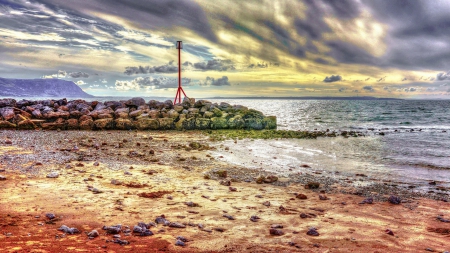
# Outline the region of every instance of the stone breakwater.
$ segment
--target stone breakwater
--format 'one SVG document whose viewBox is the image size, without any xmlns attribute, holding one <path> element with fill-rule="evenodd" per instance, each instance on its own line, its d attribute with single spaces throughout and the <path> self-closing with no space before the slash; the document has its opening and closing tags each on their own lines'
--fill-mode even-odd
<svg viewBox="0 0 450 253">
<path fill-rule="evenodd" d="M 8 98 L 0 100 L 0 129 L 29 129 L 66 130 L 130 130 L 134 129 L 143 130 L 195 130 L 218 129 L 252 129 L 256 130 L 269 129 L 276 129 L 276 116 L 264 116 L 261 112 L 239 105 L 232 105 L 223 102 L 219 104 L 204 100 L 196 100 L 192 98 L 185 98 L 182 103 L 174 105 L 170 99 L 163 102 L 152 100 L 147 102 L 142 98 L 137 97 L 128 100 L 100 102 L 96 101 L 88 102 L 84 100 L 75 100 L 67 101 L 67 99 L 35 101 L 25 100 L 18 101 Z"/>
</svg>

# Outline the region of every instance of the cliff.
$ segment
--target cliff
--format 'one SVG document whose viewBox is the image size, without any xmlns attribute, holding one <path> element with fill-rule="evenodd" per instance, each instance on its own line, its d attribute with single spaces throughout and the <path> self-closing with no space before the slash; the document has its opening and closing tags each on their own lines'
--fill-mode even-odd
<svg viewBox="0 0 450 253">
<path fill-rule="evenodd" d="M 85 92 L 77 85 L 73 82 L 59 79 L 10 79 L 0 78 L 0 97 L 63 97 L 82 98 L 93 97 L 93 96 Z"/>
</svg>

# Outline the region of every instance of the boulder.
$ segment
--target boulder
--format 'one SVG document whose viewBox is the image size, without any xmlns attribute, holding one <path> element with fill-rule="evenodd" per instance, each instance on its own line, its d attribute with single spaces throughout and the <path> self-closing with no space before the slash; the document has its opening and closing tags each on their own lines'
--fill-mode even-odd
<svg viewBox="0 0 450 253">
<path fill-rule="evenodd" d="M 180 113 L 183 111 L 184 107 L 181 105 L 174 105 L 173 109 L 177 112 Z"/>
<path fill-rule="evenodd" d="M 43 118 L 43 117 L 40 110 L 36 110 L 32 111 L 32 116 L 33 116 L 38 119 Z"/>
<path fill-rule="evenodd" d="M 150 118 L 155 119 L 160 118 L 161 115 L 159 110 L 150 110 L 150 112 L 148 114 Z"/>
<path fill-rule="evenodd" d="M 139 97 L 135 97 L 130 99 L 124 103 L 128 106 L 138 107 L 142 105 L 145 105 L 145 100 L 142 98 Z"/>
<path fill-rule="evenodd" d="M 20 129 L 35 129 L 37 128 L 35 124 L 29 119 L 25 119 L 27 120 L 23 120 L 19 122 L 17 126 L 19 130 Z"/>
<path fill-rule="evenodd" d="M 4 121 L 0 120 L 0 129 L 3 128 L 16 128 L 16 125 L 12 123 L 11 123 L 8 121 Z"/>
<path fill-rule="evenodd" d="M 66 123 L 64 119 L 60 118 L 59 118 L 54 122 L 46 123 L 42 123 L 41 126 L 43 129 L 50 130 L 58 130 L 56 129 L 64 130 L 66 127 Z"/>
<path fill-rule="evenodd" d="M 169 118 L 176 119 L 178 118 L 179 114 L 176 110 L 172 109 L 167 113 Z"/>
<path fill-rule="evenodd" d="M 102 119 L 99 119 L 94 121 L 94 129 L 99 130 L 114 129 L 114 120 L 111 118 L 106 118 Z"/>
<path fill-rule="evenodd" d="M 251 129 L 258 130 L 262 130 L 264 128 L 263 124 L 263 120 L 258 118 L 248 118 L 244 120 L 245 122 L 245 127 Z"/>
<path fill-rule="evenodd" d="M 3 107 L 16 107 L 16 100 L 11 98 L 6 98 L 4 99 L 0 99 L 0 108 Z"/>
<path fill-rule="evenodd" d="M 242 116 L 238 115 L 234 117 L 233 117 L 228 120 L 228 125 L 230 129 L 241 129 L 245 127 L 245 122 L 242 118 Z"/>
<path fill-rule="evenodd" d="M 136 121 L 136 125 L 137 129 L 142 130 L 157 130 L 159 127 L 159 121 L 156 119 L 145 118 L 141 118 Z"/>
<path fill-rule="evenodd" d="M 219 108 L 216 108 L 212 109 L 212 111 L 213 112 L 215 117 L 222 117 L 223 113 Z"/>
<path fill-rule="evenodd" d="M 129 117 L 129 109 L 127 106 L 126 108 L 122 108 L 116 109 L 115 113 L 114 113 L 116 118 L 121 118 L 125 119 Z"/>
<path fill-rule="evenodd" d="M 205 118 L 212 118 L 214 115 L 214 113 L 209 111 L 206 111 L 203 116 Z"/>
<path fill-rule="evenodd" d="M 113 118 L 112 114 L 107 113 L 105 114 L 98 114 L 98 117 L 97 115 L 98 119 L 100 119 Z"/>
<path fill-rule="evenodd" d="M 175 129 L 181 131 L 179 130 L 183 130 L 184 129 L 183 124 L 183 122 L 187 119 L 185 118 L 180 118 L 175 124 Z"/>
<path fill-rule="evenodd" d="M 210 119 L 202 118 L 197 118 L 195 121 L 195 125 L 196 129 L 201 130 L 210 129 L 211 121 Z"/>
<path fill-rule="evenodd" d="M 262 121 L 262 122 L 264 129 L 276 129 L 277 127 L 277 120 L 276 116 L 267 116 L 269 117 L 265 117 Z"/>
<path fill-rule="evenodd" d="M 213 117 L 215 118 L 211 118 L 211 129 L 225 129 L 229 128 L 228 124 L 228 120 L 227 122 L 226 118 L 218 117 Z"/>
<path fill-rule="evenodd" d="M 32 105 L 32 102 L 31 101 L 22 99 L 22 100 L 16 102 L 16 103 L 15 107 L 22 108 L 22 107 L 26 107 Z M 14 107 L 14 105 L 12 105 L 10 106 Z"/>
<path fill-rule="evenodd" d="M 129 113 L 130 118 L 131 117 L 134 118 L 140 116 L 143 112 L 143 110 L 136 110 Z"/>
<path fill-rule="evenodd" d="M 158 119 L 159 125 L 159 129 L 164 130 L 169 130 L 174 129 L 174 120 L 171 118 L 160 118 Z"/>
<path fill-rule="evenodd" d="M 183 129 L 190 130 L 195 130 L 196 128 L 196 123 L 195 125 L 196 119 L 194 118 L 188 118 L 184 120 L 183 119 L 182 125 Z"/>
<path fill-rule="evenodd" d="M 75 130 L 79 129 L 79 127 L 78 120 L 76 119 L 71 118 L 73 119 L 68 119 L 67 122 L 67 129 L 70 130 Z"/>
<path fill-rule="evenodd" d="M 94 122 L 92 118 L 88 116 L 89 118 L 90 119 L 86 119 L 82 121 L 81 122 L 81 118 L 80 119 L 79 126 L 80 130 L 92 130 L 93 126 L 94 126 Z M 82 117 L 85 116 L 87 115 L 83 115 Z"/>
<path fill-rule="evenodd" d="M 128 130 L 135 129 L 135 127 L 132 121 L 128 119 L 120 118 L 119 118 L 115 120 L 115 123 L 116 129 L 123 130 Z"/>
<path fill-rule="evenodd" d="M 0 113 L 4 120 L 6 120 L 6 121 L 11 119 L 15 117 L 15 115 L 13 107 L 2 107 L 4 108 L 0 108 Z"/>
<path fill-rule="evenodd" d="M 172 110 L 174 106 L 172 100 L 166 100 L 164 103 L 164 108 L 170 110 L 171 108 Z"/>
<path fill-rule="evenodd" d="M 72 110 L 71 112 L 70 110 L 70 117 L 78 119 L 79 118 L 83 115 L 80 111 L 76 110 Z"/>
<path fill-rule="evenodd" d="M 150 100 L 148 104 L 149 108 L 152 109 L 156 109 L 157 107 L 157 105 L 159 102 L 155 100 Z"/>
<path fill-rule="evenodd" d="M 209 101 L 205 100 L 199 100 L 194 103 L 194 107 L 199 108 L 204 107 L 205 105 L 209 105 L 213 104 Z"/>
<path fill-rule="evenodd" d="M 107 101 L 103 103 L 106 105 L 104 106 L 111 108 L 113 110 L 117 110 L 118 108 L 122 108 L 126 105 L 118 101 Z"/>
</svg>

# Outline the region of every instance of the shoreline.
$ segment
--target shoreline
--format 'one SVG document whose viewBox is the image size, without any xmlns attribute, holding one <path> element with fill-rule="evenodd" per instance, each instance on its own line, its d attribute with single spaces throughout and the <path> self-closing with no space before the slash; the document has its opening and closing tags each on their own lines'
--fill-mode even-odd
<svg viewBox="0 0 450 253">
<path fill-rule="evenodd" d="M 0 229 L 1 249 L 10 252 L 37 249 L 49 252 L 70 248 L 90 252 L 147 252 L 151 249 L 169 252 L 264 252 L 268 251 L 293 252 L 346 252 L 350 250 L 357 252 L 384 252 L 388 251 L 418 252 L 429 248 L 439 252 L 450 250 L 445 244 L 450 236 L 450 223 L 442 222 L 435 217 L 450 218 L 450 203 L 411 195 L 397 205 L 384 201 L 399 191 L 396 187 L 383 185 L 380 189 L 348 186 L 338 180 L 332 180 L 314 170 L 297 176 L 281 177 L 271 183 L 257 184 L 259 176 L 274 176 L 274 174 L 231 164 L 213 156 L 222 142 L 212 142 L 200 132 L 157 131 L 153 132 L 103 131 L 99 132 L 85 131 L 3 131 L 0 147 L 0 174 L 7 178 L 0 181 Z M 118 239 L 101 228 L 121 224 L 132 228 L 139 222 L 153 222 L 162 214 L 171 222 L 182 224 L 185 228 L 158 225 L 150 228 L 154 235 L 144 237 L 122 231 Z M 73 235 L 65 234 L 57 230 L 62 225 L 77 228 L 82 233 Z M 270 227 L 280 223 L 283 235 L 270 235 Z M 184 247 L 174 245 L 178 235 L 189 239 Z M 320 181 L 319 189 L 304 189 L 309 181 Z M 99 237 L 90 240 L 84 232 L 99 231 Z M 318 229 L 319 236 L 306 235 L 312 226 Z M 369 196 L 374 198 L 374 204 L 359 204 Z M 131 244 L 122 245 L 112 242 L 117 239 L 126 240 Z M 45 216 L 53 212 L 57 218 L 52 221 Z M 46 178 L 52 172 L 58 172 L 58 178 Z M 156 198 L 139 197 L 144 192 Z M 250 221 L 251 215 L 260 217 L 255 222 Z M 385 229 L 390 229 L 394 235 L 386 234 Z M 306 195 L 307 199 L 298 198 L 300 194 Z M 326 196 L 323 201 L 319 195 Z"/>
</svg>

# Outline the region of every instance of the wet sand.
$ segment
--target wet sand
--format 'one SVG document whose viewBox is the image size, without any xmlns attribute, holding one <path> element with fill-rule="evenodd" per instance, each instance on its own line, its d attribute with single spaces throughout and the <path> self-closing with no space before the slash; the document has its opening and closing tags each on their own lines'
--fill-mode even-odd
<svg viewBox="0 0 450 253">
<path fill-rule="evenodd" d="M 98 132 L 69 131 L 65 132 L 47 131 L 1 131 L 0 136 L 0 175 L 7 177 L 0 181 L 0 252 L 381 252 L 426 252 L 426 249 L 442 252 L 450 249 L 450 223 L 442 222 L 450 218 L 450 203 L 438 199 L 423 198 L 410 194 L 402 195 L 403 203 L 395 205 L 383 200 L 398 193 L 395 187 L 384 188 L 378 192 L 370 192 L 366 188 L 331 180 L 325 180 L 311 168 L 311 172 L 300 175 L 297 179 L 279 176 L 276 182 L 259 184 L 255 182 L 259 175 L 273 175 L 259 169 L 231 164 L 221 157 L 221 143 L 211 143 L 202 132 L 128 132 L 124 131 Z M 140 222 L 153 222 L 163 214 L 168 221 L 184 224 L 185 229 L 161 225 L 149 228 L 155 235 L 142 237 L 135 233 L 120 233 L 120 240 L 128 240 L 127 246 L 114 243 L 113 235 L 107 234 L 103 227 L 121 224 L 131 229 Z M 82 233 L 71 235 L 57 230 L 62 225 L 77 228 Z M 305 180 L 322 182 L 319 189 L 305 189 Z M 184 247 L 174 245 L 178 235 L 188 239 Z M 283 235 L 270 235 L 270 227 L 277 224 Z M 368 196 L 374 196 L 374 204 L 358 204 Z M 86 233 L 96 229 L 100 235 L 90 240 Z M 318 236 L 306 235 L 311 226 L 317 228 Z M 50 172 L 59 172 L 58 178 L 46 178 Z M 55 214 L 56 218 L 51 220 L 46 217 L 47 212 Z M 300 194 L 306 195 L 307 199 L 296 198 Z M 156 198 L 145 198 L 143 192 Z M 301 163 L 292 168 L 294 174 Z M 319 195 L 326 196 L 327 200 L 320 200 Z M 258 216 L 255 222 L 249 220 L 253 216 Z M 386 233 L 387 228 L 392 231 L 393 235 Z"/>
</svg>

